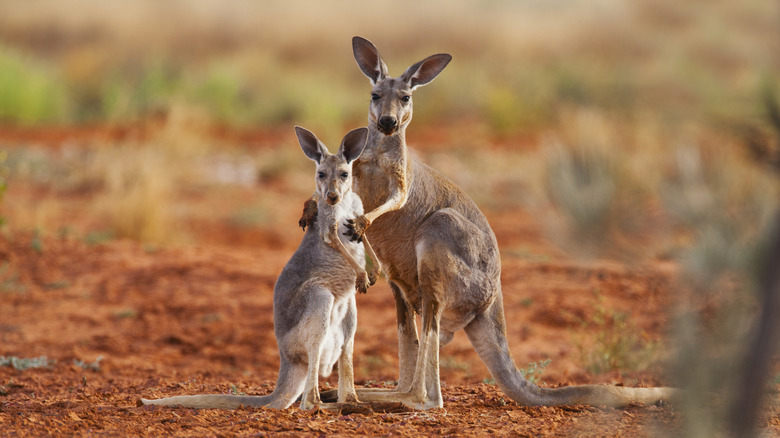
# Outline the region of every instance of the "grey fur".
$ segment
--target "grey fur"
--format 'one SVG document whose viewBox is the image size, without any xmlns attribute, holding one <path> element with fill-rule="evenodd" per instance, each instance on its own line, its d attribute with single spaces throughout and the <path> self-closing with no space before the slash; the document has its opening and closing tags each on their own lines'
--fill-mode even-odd
<svg viewBox="0 0 780 438">
<path fill-rule="evenodd" d="M 267 396 L 200 395 L 178 396 L 155 400 L 142 399 L 143 403 L 149 405 L 177 405 L 194 408 L 236 408 L 240 405 L 286 409 L 302 394 L 300 408 L 308 409 L 318 406 L 329 407 L 321 403 L 318 387 L 318 375 L 328 376 L 337 362 L 339 372 L 338 403 L 357 401 L 353 380 L 352 356 L 356 320 L 355 288 L 364 292 L 373 278 L 379 273 L 379 264 L 367 240 L 363 240 L 362 246 L 342 236 L 347 227 L 339 226 L 346 218 L 363 214 L 362 202 L 352 190 L 352 163 L 365 147 L 367 130 L 363 127 L 346 134 L 337 155 L 331 155 L 323 144 L 309 131 L 296 126 L 296 133 L 304 153 L 317 163 L 316 178 L 318 199 L 318 219 L 305 234 L 298 248 L 280 274 L 274 288 L 274 328 L 280 355 L 280 368 L 276 388 Z M 370 276 L 364 271 L 365 258 L 364 247 L 374 261 L 374 271 Z"/>
</svg>

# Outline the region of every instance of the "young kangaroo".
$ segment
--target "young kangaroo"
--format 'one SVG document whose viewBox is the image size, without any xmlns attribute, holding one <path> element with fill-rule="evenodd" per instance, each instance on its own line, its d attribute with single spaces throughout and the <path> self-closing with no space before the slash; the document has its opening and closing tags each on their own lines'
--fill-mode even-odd
<svg viewBox="0 0 780 438">
<path fill-rule="evenodd" d="M 357 401 L 353 380 L 352 356 L 354 336 L 357 322 L 355 298 L 355 288 L 364 293 L 379 273 L 379 263 L 367 240 L 363 239 L 363 247 L 344 236 L 345 226 L 341 225 L 346 219 L 363 213 L 361 201 L 352 190 L 352 163 L 361 153 L 366 143 L 367 128 L 360 128 L 349 132 L 344 138 L 337 154 L 331 155 L 325 146 L 311 132 L 295 126 L 296 135 L 305 154 L 317 163 L 316 176 L 318 220 L 305 234 L 300 245 L 279 276 L 274 288 L 274 327 L 280 355 L 279 375 L 274 392 L 265 396 L 203 395 L 179 396 L 155 400 L 141 399 L 145 405 L 176 405 L 194 408 L 235 408 L 241 405 L 286 409 L 302 394 L 300 409 L 309 409 L 321 404 L 318 386 L 318 373 L 327 377 L 338 360 L 338 399 L 340 403 Z M 364 247 L 372 259 L 374 268 L 369 276 L 364 270 L 365 256 Z"/>
<path fill-rule="evenodd" d="M 433 169 L 409 157 L 405 139 L 406 129 L 412 117 L 412 91 L 432 81 L 452 59 L 448 54 L 435 54 L 411 66 L 398 78 L 389 77 L 387 68 L 374 45 L 364 38 L 355 37 L 352 42 L 356 63 L 372 83 L 367 145 L 362 155 L 354 164 L 355 188 L 367 212 L 349 221 L 349 234 L 356 240 L 369 236 L 388 278 L 395 299 L 398 322 L 400 374 L 398 388 L 391 390 L 358 389 L 361 401 L 398 401 L 417 409 L 443 407 L 439 378 L 439 346 L 449 342 L 457 330 L 464 329 L 470 341 L 504 393 L 521 405 L 572 405 L 577 404 L 623 406 L 633 402 L 652 403 L 670 398 L 674 390 L 667 388 L 634 388 L 594 385 L 553 388 L 541 388 L 527 381 L 516 367 L 507 342 L 500 279 L 501 264 L 496 238 L 485 217 L 473 201 L 453 183 Z M 313 201 L 307 201 L 301 225 L 312 221 Z M 414 312 L 422 314 L 422 330 L 419 346 Z"/>
</svg>

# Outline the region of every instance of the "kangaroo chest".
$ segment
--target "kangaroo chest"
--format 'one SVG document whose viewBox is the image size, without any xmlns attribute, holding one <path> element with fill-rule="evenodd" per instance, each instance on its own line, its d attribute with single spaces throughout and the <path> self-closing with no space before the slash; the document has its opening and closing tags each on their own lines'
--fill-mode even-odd
<svg viewBox="0 0 780 438">
<path fill-rule="evenodd" d="M 354 182 L 353 189 L 362 200 L 364 211 L 371 211 L 386 202 L 391 193 L 393 187 L 406 187 L 408 175 L 408 163 L 404 144 L 398 144 L 397 139 L 391 139 L 380 141 L 373 146 L 367 147 L 353 165 Z"/>
<path fill-rule="evenodd" d="M 329 228 L 335 225 L 338 230 L 336 234 L 347 250 L 356 260 L 364 260 L 365 257 L 362 245 L 352 241 L 346 234 L 347 231 L 346 220 L 351 219 L 363 213 L 361 201 L 359 197 L 353 192 L 348 192 L 340 203 L 332 206 L 322 201 L 318 206 L 320 226 L 319 229 L 320 236 L 324 243 L 331 245 L 329 234 Z M 337 253 L 334 251 L 329 252 Z"/>
</svg>

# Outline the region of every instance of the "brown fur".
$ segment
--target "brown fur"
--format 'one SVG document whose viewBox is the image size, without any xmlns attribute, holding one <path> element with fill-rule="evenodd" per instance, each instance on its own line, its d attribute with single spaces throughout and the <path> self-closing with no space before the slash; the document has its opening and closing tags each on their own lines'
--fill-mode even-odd
<svg viewBox="0 0 780 438">
<path fill-rule="evenodd" d="M 411 92 L 418 86 L 428 83 L 447 65 L 451 57 L 445 54 L 433 55 L 410 67 L 398 78 L 388 77 L 386 66 L 371 42 L 355 36 L 352 45 L 357 63 L 372 83 L 372 98 L 369 109 L 369 136 L 366 148 L 355 164 L 355 190 L 362 199 L 366 213 L 354 220 L 351 232 L 353 239 L 369 236 L 389 280 L 396 302 L 398 321 L 400 367 L 399 386 L 393 390 L 362 389 L 357 392 L 362 400 L 399 401 L 417 409 L 443 407 L 439 379 L 439 346 L 449 341 L 457 330 L 464 329 L 476 351 L 492 373 L 499 387 L 516 402 L 525 405 L 564 405 L 581 404 L 622 406 L 632 402 L 652 403 L 670 398 L 675 391 L 668 388 L 631 388 L 591 385 L 552 389 L 540 388 L 527 381 L 517 369 L 507 344 L 500 279 L 501 264 L 496 238 L 486 219 L 474 202 L 453 183 L 430 167 L 409 157 L 404 135 L 412 114 Z M 423 327 L 419 340 L 413 312 L 421 313 Z"/>
</svg>

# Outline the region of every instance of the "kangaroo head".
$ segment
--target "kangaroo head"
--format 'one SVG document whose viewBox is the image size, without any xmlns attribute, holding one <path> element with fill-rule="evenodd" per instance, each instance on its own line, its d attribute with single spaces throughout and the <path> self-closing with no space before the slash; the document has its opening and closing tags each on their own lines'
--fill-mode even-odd
<svg viewBox="0 0 780 438">
<path fill-rule="evenodd" d="M 369 126 L 377 129 L 385 135 L 390 135 L 407 126 L 412 117 L 412 91 L 418 87 L 426 84 L 433 80 L 446 66 L 452 58 L 450 54 L 437 54 L 430 56 L 411 66 L 398 78 L 388 77 L 387 67 L 372 42 L 357 36 L 352 39 L 354 56 L 362 72 L 371 80 L 372 86 L 371 101 L 369 109 Z"/>
<path fill-rule="evenodd" d="M 315 176 L 316 187 L 319 198 L 324 200 L 331 205 L 335 205 L 352 189 L 352 163 L 362 152 L 366 144 L 368 128 L 360 128 L 353 130 L 346 134 L 336 154 L 331 154 L 323 143 L 311 132 L 299 126 L 295 126 L 296 136 L 305 155 L 317 164 Z"/>
</svg>

